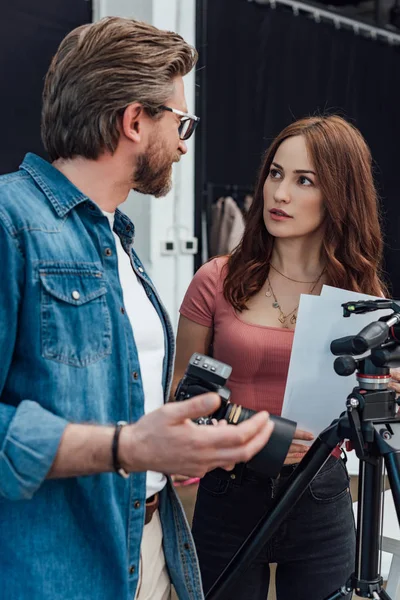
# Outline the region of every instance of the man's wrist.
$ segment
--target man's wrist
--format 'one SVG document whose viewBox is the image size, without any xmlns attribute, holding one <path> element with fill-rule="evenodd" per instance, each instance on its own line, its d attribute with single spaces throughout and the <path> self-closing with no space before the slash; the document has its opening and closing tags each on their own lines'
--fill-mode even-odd
<svg viewBox="0 0 400 600">
<path fill-rule="evenodd" d="M 119 435 L 118 452 L 118 460 L 119 464 L 124 471 L 128 473 L 138 470 L 135 467 L 134 460 L 133 437 L 134 439 L 133 431 L 135 426 L 133 424 L 129 424 L 122 427 Z"/>
<path fill-rule="evenodd" d="M 120 462 L 119 453 L 119 440 L 121 432 L 123 427 L 127 425 L 127 421 L 118 421 L 115 427 L 113 439 L 112 444 L 112 458 L 113 468 L 115 472 L 119 475 L 124 478 L 129 478 L 129 471 L 123 467 Z"/>
<path fill-rule="evenodd" d="M 114 427 L 82 424 L 68 424 L 63 433 L 55 459 L 49 472 L 46 478 L 57 478 L 76 477 L 101 473 L 113 471 L 112 460 L 112 443 L 114 432 Z"/>
</svg>

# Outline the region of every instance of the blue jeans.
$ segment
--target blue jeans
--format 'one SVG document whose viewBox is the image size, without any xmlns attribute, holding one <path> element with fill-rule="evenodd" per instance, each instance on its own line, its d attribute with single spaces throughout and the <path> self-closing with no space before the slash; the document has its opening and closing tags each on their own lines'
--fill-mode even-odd
<svg viewBox="0 0 400 600">
<path fill-rule="evenodd" d="M 344 585 L 354 570 L 355 554 L 355 528 L 349 484 L 349 477 L 343 460 L 331 456 L 306 491 L 247 571 L 238 578 L 226 598 L 237 600 L 266 600 L 270 581 L 269 563 L 277 563 L 276 588 L 278 600 L 322 600 L 332 592 Z M 205 593 L 209 589 L 260 518 L 269 510 L 279 489 L 285 484 L 294 467 L 284 467 L 279 478 L 273 480 L 259 477 L 247 468 L 237 467 L 234 480 L 229 474 L 219 469 L 207 474 L 200 482 L 193 522 L 193 533 L 199 558 Z"/>
</svg>

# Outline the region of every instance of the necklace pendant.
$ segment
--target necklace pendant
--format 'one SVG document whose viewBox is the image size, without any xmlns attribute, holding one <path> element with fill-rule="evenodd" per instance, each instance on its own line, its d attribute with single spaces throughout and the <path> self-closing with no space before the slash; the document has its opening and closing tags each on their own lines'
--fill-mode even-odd
<svg viewBox="0 0 400 600">
<path fill-rule="evenodd" d="M 279 319 L 280 323 L 287 327 L 287 325 L 285 325 L 285 322 L 286 318 L 282 313 L 279 317 Z"/>
<path fill-rule="evenodd" d="M 265 292 L 265 296 L 267 297 L 271 297 L 272 295 L 271 290 L 269 289 Z"/>
<path fill-rule="evenodd" d="M 296 323 L 297 319 L 297 317 L 295 313 L 294 316 L 293 314 L 290 320 L 290 322 L 293 326 Z"/>
<path fill-rule="evenodd" d="M 278 302 L 276 300 L 272 305 L 274 308 L 279 309 L 280 307 Z"/>
</svg>

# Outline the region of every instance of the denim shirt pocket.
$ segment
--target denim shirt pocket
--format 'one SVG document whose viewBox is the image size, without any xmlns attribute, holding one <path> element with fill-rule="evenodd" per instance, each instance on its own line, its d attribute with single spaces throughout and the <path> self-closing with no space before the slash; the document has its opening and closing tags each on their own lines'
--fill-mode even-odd
<svg viewBox="0 0 400 600">
<path fill-rule="evenodd" d="M 84 367 L 101 359 L 111 353 L 111 321 L 106 299 L 107 289 L 102 272 L 94 265 L 70 265 L 63 267 L 59 262 L 57 266 L 47 265 L 39 270 L 39 276 L 41 287 L 41 338 L 42 354 L 44 358 L 64 363 L 76 367 Z"/>
</svg>

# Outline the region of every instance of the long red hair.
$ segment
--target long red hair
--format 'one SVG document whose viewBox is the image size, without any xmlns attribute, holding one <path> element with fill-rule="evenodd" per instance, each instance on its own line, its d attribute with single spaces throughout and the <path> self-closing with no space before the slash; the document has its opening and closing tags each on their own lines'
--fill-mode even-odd
<svg viewBox="0 0 400 600">
<path fill-rule="evenodd" d="M 285 128 L 276 138 L 267 151 L 258 176 L 253 202 L 247 217 L 245 231 L 241 242 L 229 257 L 224 285 L 224 295 L 237 311 L 246 310 L 248 300 L 261 289 L 268 275 L 274 241 L 274 237 L 266 230 L 263 217 L 263 187 L 278 147 L 287 138 L 300 135 L 304 136 L 309 154 L 317 174 L 326 209 L 325 228 L 322 250 L 322 258 L 326 267 L 325 275 L 327 284 L 353 291 L 379 296 L 388 292 L 381 276 L 381 266 L 383 246 L 378 209 L 378 199 L 373 179 L 371 154 L 365 140 L 357 129 L 339 116 L 331 115 L 305 118 L 297 121 Z"/>
</svg>

